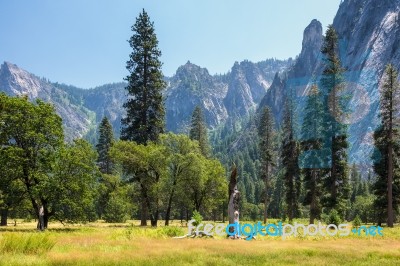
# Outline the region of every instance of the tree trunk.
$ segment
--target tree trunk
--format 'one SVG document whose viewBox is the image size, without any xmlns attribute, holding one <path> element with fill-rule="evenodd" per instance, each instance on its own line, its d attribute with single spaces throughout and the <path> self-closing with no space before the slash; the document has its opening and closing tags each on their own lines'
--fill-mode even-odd
<svg viewBox="0 0 400 266">
<path fill-rule="evenodd" d="M 147 206 L 150 211 L 150 222 L 151 226 L 156 227 L 157 227 L 158 217 L 159 212 L 158 207 L 155 207 L 156 210 L 154 212 L 150 207 L 150 203 L 149 201 L 147 202 L 148 206 Z"/>
<path fill-rule="evenodd" d="M 0 211 L 1 217 L 0 226 L 7 226 L 8 210 L 6 207 L 5 209 L 1 209 Z"/>
<path fill-rule="evenodd" d="M 315 215 L 316 209 L 316 174 L 316 170 L 314 169 L 311 170 L 312 180 L 312 186 L 313 184 L 312 191 L 310 207 L 310 224 L 314 224 Z"/>
<path fill-rule="evenodd" d="M 235 165 L 234 164 L 232 171 L 230 179 L 229 187 L 229 191 L 228 214 L 229 224 L 234 224 L 235 222 L 239 223 L 239 200 L 240 200 L 239 196 L 239 192 L 237 189 L 237 179 L 236 177 L 237 173 L 237 169 Z M 234 232 L 234 228 L 232 227 L 233 226 L 229 227 L 229 232 L 232 233 Z M 235 239 L 236 237 L 238 235 L 235 235 Z"/>
<path fill-rule="evenodd" d="M 168 226 L 169 224 L 170 215 L 172 203 L 172 201 L 174 193 L 174 189 L 172 189 L 168 202 L 166 213 L 165 220 L 165 226 Z M 174 186 L 176 183 L 177 182 L 174 182 Z"/>
<path fill-rule="evenodd" d="M 159 210 L 158 205 L 152 207 L 150 201 L 151 200 L 147 197 L 145 197 L 146 202 L 147 206 L 147 211 L 150 215 L 151 226 L 153 227 L 157 227 L 157 223 L 159 214 Z M 155 201 L 156 203 L 158 199 L 155 199 Z"/>
<path fill-rule="evenodd" d="M 268 188 L 269 170 L 269 165 L 267 162 L 266 166 L 265 181 L 264 179 L 265 184 L 264 193 L 265 194 L 264 197 L 264 224 L 266 224 L 267 220 L 268 201 Z"/>
<path fill-rule="evenodd" d="M 44 211 L 44 207 L 42 206 L 40 206 L 38 210 L 38 220 L 37 229 L 42 231 L 45 230 L 46 226 L 45 228 Z"/>
<path fill-rule="evenodd" d="M 331 178 L 332 183 L 331 192 L 331 200 L 332 200 L 330 208 L 335 209 L 336 205 L 336 199 L 337 195 L 336 186 L 336 163 L 337 165 L 335 153 L 336 153 L 336 138 L 334 135 L 332 138 L 332 155 Z M 336 133 L 335 131 L 334 134 Z"/>
<path fill-rule="evenodd" d="M 388 227 L 393 227 L 394 220 L 393 207 L 393 190 L 392 186 L 393 180 L 393 162 L 392 145 L 393 144 L 389 143 L 388 148 L 388 173 L 387 188 L 388 186 L 387 193 L 387 198 L 388 202 L 387 211 L 388 216 L 387 223 Z"/>
<path fill-rule="evenodd" d="M 141 208 L 141 224 L 139 225 L 143 226 L 147 226 L 147 221 L 148 211 L 145 197 L 143 196 L 142 195 Z"/>
<path fill-rule="evenodd" d="M 388 170 L 387 191 L 387 198 L 388 202 L 387 207 L 387 213 L 388 217 L 387 222 L 388 227 L 393 227 L 394 218 L 393 209 L 393 194 L 392 196 L 393 190 L 392 186 L 393 180 L 393 127 L 393 95 L 391 95 L 390 107 L 389 116 L 389 133 L 388 154 Z M 393 82 L 390 87 L 393 88 Z"/>
<path fill-rule="evenodd" d="M 333 83 L 334 85 L 332 89 L 332 100 L 331 100 L 333 120 L 332 127 L 332 133 L 331 154 L 332 157 L 331 160 L 332 165 L 331 166 L 331 179 L 332 183 L 331 192 L 331 198 L 332 202 L 330 207 L 335 210 L 337 203 L 336 205 L 337 200 L 336 181 L 337 174 L 336 176 L 336 169 L 337 163 L 335 154 L 336 152 L 336 135 L 337 131 L 336 126 L 336 120 L 334 120 L 340 118 L 337 114 L 336 97 L 337 97 L 336 90 L 336 82 L 334 81 Z"/>
<path fill-rule="evenodd" d="M 151 226 L 153 227 L 157 227 L 158 218 L 158 214 L 159 214 L 158 210 L 156 211 L 155 212 L 151 214 Z"/>
<path fill-rule="evenodd" d="M 169 226 L 170 215 L 171 207 L 169 204 L 166 211 L 165 222 L 165 226 Z"/>
<path fill-rule="evenodd" d="M 47 229 L 48 227 L 49 217 L 50 217 L 47 207 L 44 207 L 44 212 L 43 219 L 44 225 L 44 229 Z"/>
</svg>

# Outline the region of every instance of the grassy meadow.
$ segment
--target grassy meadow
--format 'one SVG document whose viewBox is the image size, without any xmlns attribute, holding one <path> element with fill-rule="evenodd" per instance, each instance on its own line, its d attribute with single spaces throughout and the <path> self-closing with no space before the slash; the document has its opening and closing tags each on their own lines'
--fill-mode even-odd
<svg viewBox="0 0 400 266">
<path fill-rule="evenodd" d="M 180 236 L 187 233 L 187 226 L 176 223 L 169 227 L 160 226 L 156 228 L 138 226 L 138 220 L 123 224 L 109 224 L 100 222 L 82 225 L 66 225 L 51 223 L 49 229 L 45 232 L 38 232 L 34 229 L 36 224 L 19 221 L 16 227 L 12 224 L 7 227 L 0 228 L 0 265 L 135 265 L 400 265 L 400 227 L 383 229 L 383 237 L 362 236 L 334 237 L 290 237 L 283 241 L 280 237 L 259 237 L 251 241 L 226 239 L 222 237 L 211 238 L 181 239 L 173 239 L 172 236 Z"/>
</svg>

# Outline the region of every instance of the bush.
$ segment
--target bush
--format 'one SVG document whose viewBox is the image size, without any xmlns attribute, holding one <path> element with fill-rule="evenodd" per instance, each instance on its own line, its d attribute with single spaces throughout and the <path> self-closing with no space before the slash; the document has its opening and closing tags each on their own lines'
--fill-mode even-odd
<svg viewBox="0 0 400 266">
<path fill-rule="evenodd" d="M 340 225 L 339 224 L 341 223 L 341 219 L 338 213 L 335 209 L 332 209 L 328 215 L 325 222 L 328 224 Z"/>
<path fill-rule="evenodd" d="M 55 242 L 48 234 L 44 233 L 5 233 L 0 240 L 0 253 L 11 253 L 16 254 L 20 253 L 29 254 L 42 254 L 50 250 L 55 246 Z"/>
<path fill-rule="evenodd" d="M 361 226 L 361 222 L 362 222 L 358 214 L 357 214 L 354 219 L 352 223 L 353 227 L 354 227 L 356 228 Z"/>
</svg>

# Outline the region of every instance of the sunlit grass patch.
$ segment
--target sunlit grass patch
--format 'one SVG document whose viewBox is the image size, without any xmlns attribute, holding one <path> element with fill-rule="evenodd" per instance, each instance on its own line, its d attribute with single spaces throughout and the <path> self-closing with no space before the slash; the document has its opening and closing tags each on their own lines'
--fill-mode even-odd
<svg viewBox="0 0 400 266">
<path fill-rule="evenodd" d="M 19 253 L 28 254 L 42 254 L 49 251 L 53 248 L 56 243 L 54 239 L 50 235 L 49 233 L 44 233 L 40 232 L 34 233 L 20 233 L 14 232 L 16 233 L 4 233 L 0 238 L 0 253 L 6 253 L 21 254 Z"/>
</svg>

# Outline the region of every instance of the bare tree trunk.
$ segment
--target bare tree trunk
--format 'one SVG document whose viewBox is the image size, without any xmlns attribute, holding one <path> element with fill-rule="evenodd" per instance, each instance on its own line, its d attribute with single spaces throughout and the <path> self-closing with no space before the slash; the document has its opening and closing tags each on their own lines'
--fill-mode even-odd
<svg viewBox="0 0 400 266">
<path fill-rule="evenodd" d="M 1 217 L 0 226 L 7 226 L 8 210 L 9 209 L 5 208 L 0 210 Z"/>
<path fill-rule="evenodd" d="M 229 190 L 229 196 L 228 194 L 229 199 L 228 208 L 228 212 L 229 224 L 234 224 L 235 222 L 239 223 L 239 192 L 237 189 L 237 177 L 236 179 L 237 173 L 237 169 L 235 164 L 232 169 L 232 172 L 230 177 Z M 230 227 L 229 228 L 229 232 L 232 233 L 234 232 L 234 228 Z"/>
<path fill-rule="evenodd" d="M 42 231 L 45 230 L 44 212 L 44 207 L 41 205 L 38 210 L 38 220 L 37 229 Z"/>
</svg>

